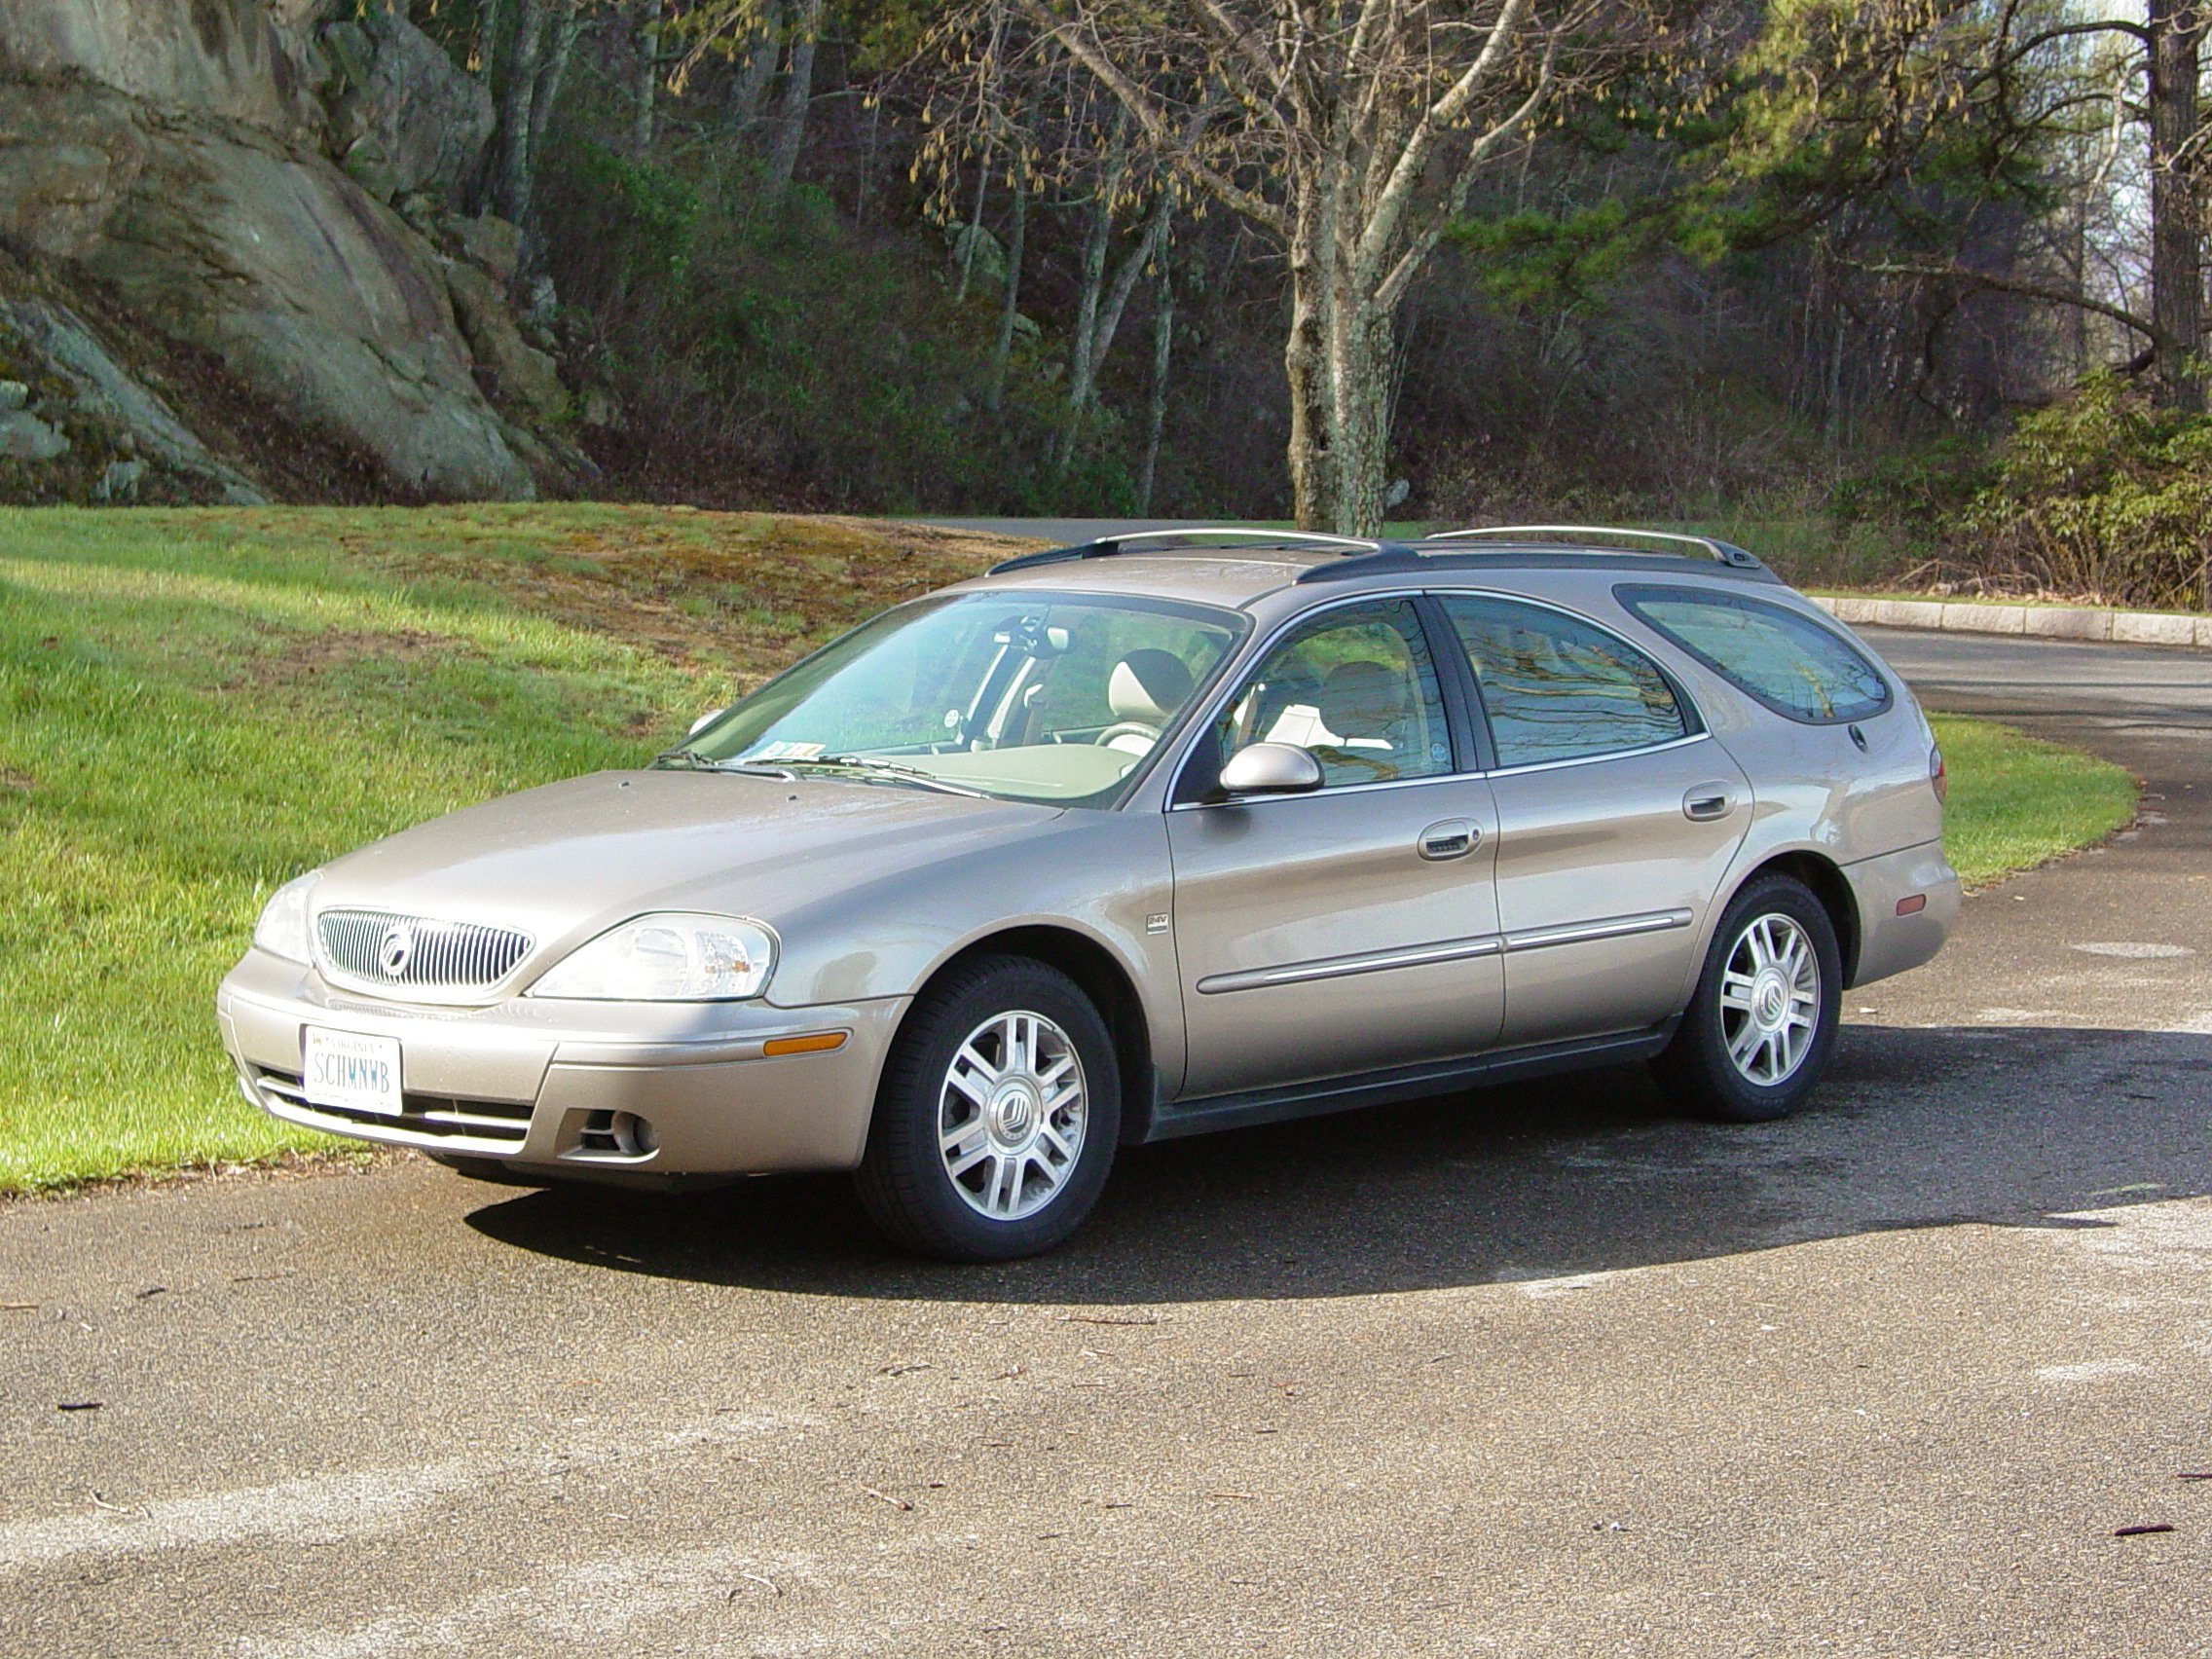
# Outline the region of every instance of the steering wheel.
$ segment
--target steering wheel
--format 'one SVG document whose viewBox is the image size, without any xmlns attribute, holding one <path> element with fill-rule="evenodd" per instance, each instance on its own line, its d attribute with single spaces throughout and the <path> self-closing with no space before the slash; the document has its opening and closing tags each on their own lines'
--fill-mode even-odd
<svg viewBox="0 0 2212 1659">
<path fill-rule="evenodd" d="M 1160 727 L 1141 721 L 1126 720 L 1117 722 L 1104 729 L 1093 740 L 1094 745 L 1101 747 L 1110 747 L 1118 737 L 1136 736 L 1146 739 L 1148 748 L 1158 742 L 1161 734 Z"/>
</svg>

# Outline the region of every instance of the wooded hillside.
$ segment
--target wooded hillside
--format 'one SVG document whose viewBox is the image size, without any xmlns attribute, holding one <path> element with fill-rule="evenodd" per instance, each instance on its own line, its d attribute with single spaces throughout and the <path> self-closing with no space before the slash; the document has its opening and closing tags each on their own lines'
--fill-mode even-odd
<svg viewBox="0 0 2212 1659">
<path fill-rule="evenodd" d="M 38 1 L 0 17 L 0 491 L 13 498 L 413 498 L 565 494 L 856 509 L 1265 516 L 1359 531 L 1390 517 L 1464 518 L 1530 507 L 1690 519 L 1748 513 L 1892 524 L 1984 573 L 2165 603 L 2202 603 L 2211 549 L 2200 527 L 2205 139 L 2198 6 L 2051 0 L 129 0 L 90 9 Z"/>
</svg>

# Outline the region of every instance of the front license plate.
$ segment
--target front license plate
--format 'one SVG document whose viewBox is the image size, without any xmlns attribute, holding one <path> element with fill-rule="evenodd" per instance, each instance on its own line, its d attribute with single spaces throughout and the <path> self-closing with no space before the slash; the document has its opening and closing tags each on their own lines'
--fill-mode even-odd
<svg viewBox="0 0 2212 1659">
<path fill-rule="evenodd" d="M 311 1027 L 304 1032 L 304 1092 L 311 1105 L 393 1116 L 402 1112 L 401 1052 L 398 1040 Z"/>
</svg>

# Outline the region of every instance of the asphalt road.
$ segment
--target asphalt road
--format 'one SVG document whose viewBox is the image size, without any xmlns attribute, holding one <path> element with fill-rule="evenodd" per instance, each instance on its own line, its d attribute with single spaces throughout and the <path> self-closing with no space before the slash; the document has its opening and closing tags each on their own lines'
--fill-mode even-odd
<svg viewBox="0 0 2212 1659">
<path fill-rule="evenodd" d="M 341 1177 L 237 1177 L 0 1208 L 0 1652 L 18 1654 L 1170 1652 L 1613 1654 L 2172 1654 L 2212 1652 L 2212 658 L 1926 635 L 1878 641 L 1938 705 L 1991 710 L 2122 757 L 2150 784 L 2143 827 L 2112 846 L 1977 896 L 1937 965 L 1857 995 L 1832 1082 L 1797 1121 L 1734 1130 L 1673 1122 L 1636 1071 L 1138 1150 L 1077 1244 L 1048 1261 L 978 1272 L 911 1265 L 874 1246 L 838 1180 L 772 1182 L 684 1202 L 484 1189 L 415 1161 Z"/>
</svg>

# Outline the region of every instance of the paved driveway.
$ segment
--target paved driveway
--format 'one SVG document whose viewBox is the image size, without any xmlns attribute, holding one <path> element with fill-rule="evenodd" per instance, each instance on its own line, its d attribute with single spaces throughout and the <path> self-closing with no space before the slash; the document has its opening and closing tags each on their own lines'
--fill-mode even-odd
<svg viewBox="0 0 2212 1659">
<path fill-rule="evenodd" d="M 2168 1654 L 2212 1652 L 2212 662 L 2182 654 L 1894 635 L 1878 643 L 1941 704 L 2001 712 L 2123 757 L 2150 781 L 2145 826 L 2116 844 L 1972 900 L 1956 944 L 1934 968 L 1859 994 L 1833 1081 L 1797 1121 L 1736 1130 L 1672 1122 L 1636 1071 L 1138 1150 L 1077 1245 L 1041 1263 L 964 1272 L 894 1260 L 869 1241 L 840 1181 L 791 1181 L 679 1202 L 491 1191 L 415 1161 L 331 1178 L 234 1178 L 0 1210 L 0 1653 L 970 1652 Z"/>
</svg>

